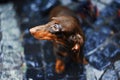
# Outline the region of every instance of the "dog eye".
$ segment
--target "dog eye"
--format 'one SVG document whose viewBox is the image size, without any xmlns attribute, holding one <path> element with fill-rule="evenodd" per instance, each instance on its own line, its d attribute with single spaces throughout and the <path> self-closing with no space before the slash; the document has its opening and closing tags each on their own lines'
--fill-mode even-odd
<svg viewBox="0 0 120 80">
<path fill-rule="evenodd" d="M 62 28 L 60 24 L 55 24 L 51 27 L 52 29 L 52 30 L 56 32 L 61 31 Z"/>
</svg>

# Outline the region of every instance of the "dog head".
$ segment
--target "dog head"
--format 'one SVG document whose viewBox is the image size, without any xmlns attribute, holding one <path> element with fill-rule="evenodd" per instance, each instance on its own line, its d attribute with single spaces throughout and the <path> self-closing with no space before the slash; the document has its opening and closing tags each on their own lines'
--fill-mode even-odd
<svg viewBox="0 0 120 80">
<path fill-rule="evenodd" d="M 69 43 L 69 44 L 74 47 L 71 49 L 78 49 L 82 44 L 83 46 L 84 40 L 84 36 L 82 30 L 81 31 L 79 20 L 77 20 L 77 19 L 70 16 L 62 16 L 58 17 L 52 17 L 52 20 L 51 21 L 44 25 L 37 26 L 30 29 L 31 34 L 37 39 L 42 40 L 49 40 L 54 42 L 57 43 L 65 45 Z"/>
</svg>

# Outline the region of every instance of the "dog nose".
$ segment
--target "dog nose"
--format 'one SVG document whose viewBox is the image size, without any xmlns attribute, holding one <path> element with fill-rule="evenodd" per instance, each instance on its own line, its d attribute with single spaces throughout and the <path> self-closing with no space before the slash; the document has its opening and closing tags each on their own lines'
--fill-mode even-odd
<svg viewBox="0 0 120 80">
<path fill-rule="evenodd" d="M 31 34 L 33 34 L 37 31 L 33 28 L 32 28 L 29 30 Z"/>
</svg>

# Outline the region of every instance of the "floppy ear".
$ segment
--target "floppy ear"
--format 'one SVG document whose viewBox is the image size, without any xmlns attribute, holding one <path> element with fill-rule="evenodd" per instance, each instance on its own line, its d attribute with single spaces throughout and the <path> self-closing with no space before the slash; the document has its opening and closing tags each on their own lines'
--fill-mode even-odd
<svg viewBox="0 0 120 80">
<path fill-rule="evenodd" d="M 83 37 L 79 34 L 75 34 L 74 37 L 74 42 L 75 40 L 74 45 L 72 48 L 73 51 L 78 52 L 79 52 L 84 43 L 84 41 Z"/>
<path fill-rule="evenodd" d="M 84 36 L 83 38 L 80 34 L 76 34 L 75 36 L 74 34 L 74 40 L 75 38 L 74 46 L 73 44 L 72 51 L 76 54 L 72 55 L 74 56 L 73 59 L 74 60 L 78 62 L 80 62 L 84 64 L 87 64 L 88 63 L 86 59 L 85 60 L 84 56 L 82 52 L 82 50 L 84 43 Z"/>
</svg>

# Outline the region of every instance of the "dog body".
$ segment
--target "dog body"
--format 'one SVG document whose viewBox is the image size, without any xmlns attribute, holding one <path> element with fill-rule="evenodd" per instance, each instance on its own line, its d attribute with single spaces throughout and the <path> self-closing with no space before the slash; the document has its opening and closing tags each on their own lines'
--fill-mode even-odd
<svg viewBox="0 0 120 80">
<path fill-rule="evenodd" d="M 48 40 L 53 41 L 54 51 L 56 58 L 56 62 L 55 69 L 57 73 L 60 73 L 64 71 L 65 69 L 66 62 L 67 63 L 71 60 L 72 60 L 79 63 L 84 63 L 82 51 L 82 48 L 84 44 L 85 38 L 83 33 L 81 29 L 81 27 L 79 21 L 75 15 L 75 13 L 69 9 L 63 6 L 58 6 L 53 9 L 52 10 L 50 13 L 50 22 L 46 23 L 48 24 L 37 26 L 35 27 L 30 29 L 31 34 L 37 39 L 42 40 Z"/>
</svg>

